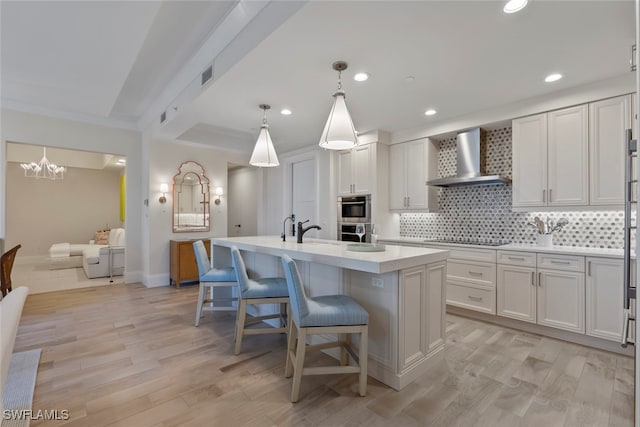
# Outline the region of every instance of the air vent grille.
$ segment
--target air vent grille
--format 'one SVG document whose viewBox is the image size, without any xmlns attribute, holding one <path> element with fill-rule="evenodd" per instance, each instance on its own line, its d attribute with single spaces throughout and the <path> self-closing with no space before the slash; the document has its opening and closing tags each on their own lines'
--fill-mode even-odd
<svg viewBox="0 0 640 427">
<path fill-rule="evenodd" d="M 211 64 L 206 70 L 202 72 L 201 79 L 201 86 L 203 86 L 212 78 L 213 74 L 213 67 Z"/>
</svg>

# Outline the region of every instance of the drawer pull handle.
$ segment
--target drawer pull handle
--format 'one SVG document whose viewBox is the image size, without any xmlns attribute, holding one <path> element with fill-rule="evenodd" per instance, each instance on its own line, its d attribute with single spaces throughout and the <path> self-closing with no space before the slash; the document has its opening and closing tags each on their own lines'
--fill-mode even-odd
<svg viewBox="0 0 640 427">
<path fill-rule="evenodd" d="M 508 259 L 513 260 L 523 261 L 526 259 L 523 257 L 518 257 L 512 256 L 508 256 Z"/>
<path fill-rule="evenodd" d="M 484 299 L 481 297 L 468 296 L 468 300 L 469 299 L 473 301 L 480 302 Z"/>
<path fill-rule="evenodd" d="M 551 263 L 554 264 L 568 265 L 572 263 L 569 261 L 562 261 L 550 260 Z"/>
<path fill-rule="evenodd" d="M 482 272 L 470 271 L 469 270 L 469 274 L 472 275 L 478 276 L 482 276 L 483 274 Z"/>
</svg>

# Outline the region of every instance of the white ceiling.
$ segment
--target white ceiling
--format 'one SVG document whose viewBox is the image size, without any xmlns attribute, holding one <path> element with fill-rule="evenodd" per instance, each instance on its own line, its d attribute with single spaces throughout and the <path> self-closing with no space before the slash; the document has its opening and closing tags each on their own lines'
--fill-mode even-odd
<svg viewBox="0 0 640 427">
<path fill-rule="evenodd" d="M 514 15 L 502 14 L 503 1 L 309 1 L 279 27 L 266 28 L 260 19 L 250 20 L 235 42 L 251 31 L 261 31 L 266 35 L 243 53 L 237 54 L 228 71 L 216 74 L 214 82 L 195 95 L 159 130 L 166 136 L 246 151 L 250 151 L 261 120 L 260 102 L 273 105 L 268 114 L 271 133 L 278 152 L 316 143 L 327 117 L 338 76 L 330 67 L 335 60 L 346 60 L 350 66 L 343 74 L 343 85 L 357 130 L 382 129 L 392 131 L 418 127 L 584 84 L 627 74 L 630 48 L 634 41 L 634 1 L 542 1 L 530 0 L 529 7 Z M 155 112 L 161 92 L 172 84 L 183 63 L 197 55 L 202 46 L 243 2 L 190 1 L 22 2 L 2 1 L 2 100 L 140 123 L 142 115 Z M 543 77 L 551 72 L 562 72 L 566 78 L 552 84 L 544 84 Z M 360 70 L 372 74 L 368 82 L 356 83 L 351 77 Z M 271 4 L 259 13 L 274 14 L 278 3 Z M 294 110 L 288 118 L 278 114 L 283 106 Z M 427 118 L 423 113 L 428 108 L 438 109 L 438 115 Z M 191 78 L 199 79 L 200 69 Z"/>
</svg>

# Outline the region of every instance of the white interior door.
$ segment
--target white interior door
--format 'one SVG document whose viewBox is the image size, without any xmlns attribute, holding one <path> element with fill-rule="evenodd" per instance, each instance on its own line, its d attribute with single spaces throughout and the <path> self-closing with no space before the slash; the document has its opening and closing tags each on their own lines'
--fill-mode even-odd
<svg viewBox="0 0 640 427">
<path fill-rule="evenodd" d="M 257 169 L 246 167 L 230 170 L 228 174 L 228 185 L 227 194 L 222 196 L 220 206 L 214 203 L 216 196 L 212 196 L 213 215 L 225 202 L 225 197 L 228 201 L 228 209 L 227 234 L 229 237 L 244 236 L 252 236 L 257 235 L 257 189 L 258 185 L 257 174 Z"/>
<path fill-rule="evenodd" d="M 306 159 L 292 163 L 292 212 L 295 216 L 296 222 L 310 220 L 305 226 L 313 224 L 318 224 L 317 211 L 317 193 L 315 159 Z M 317 230 L 313 229 L 306 233 L 304 237 L 317 237 Z"/>
</svg>

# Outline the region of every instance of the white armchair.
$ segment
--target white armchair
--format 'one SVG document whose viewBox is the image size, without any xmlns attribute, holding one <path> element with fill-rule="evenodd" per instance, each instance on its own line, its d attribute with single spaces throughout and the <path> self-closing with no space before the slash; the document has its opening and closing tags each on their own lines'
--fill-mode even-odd
<svg viewBox="0 0 640 427">
<path fill-rule="evenodd" d="M 109 243 L 107 246 L 101 245 L 91 245 L 83 250 L 83 268 L 88 278 L 93 278 L 115 276 L 119 276 L 124 274 L 125 260 L 125 230 L 121 228 L 110 229 L 109 238 Z"/>
</svg>

